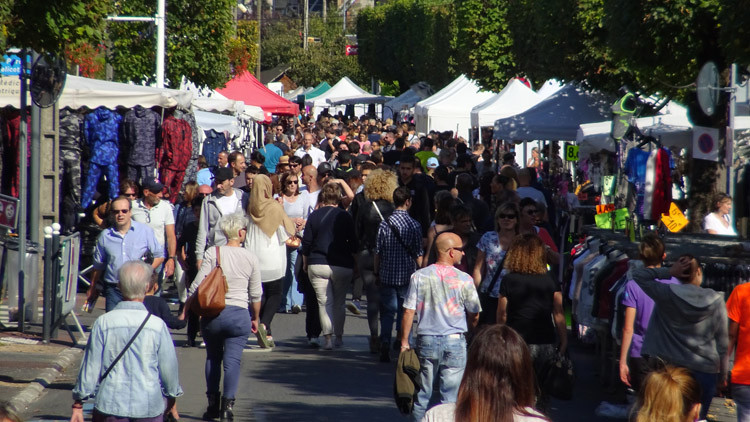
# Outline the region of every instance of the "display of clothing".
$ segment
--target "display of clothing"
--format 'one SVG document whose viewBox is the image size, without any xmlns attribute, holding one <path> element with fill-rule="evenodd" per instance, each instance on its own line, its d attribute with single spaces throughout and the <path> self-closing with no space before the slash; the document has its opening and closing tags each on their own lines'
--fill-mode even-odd
<svg viewBox="0 0 750 422">
<path fill-rule="evenodd" d="M 192 131 L 189 123 L 184 120 L 178 119 L 173 116 L 167 116 L 162 124 L 162 131 L 161 135 L 162 141 L 160 148 L 157 152 L 161 181 L 167 188 L 169 193 L 169 199 L 172 203 L 176 203 L 188 163 L 191 158 L 192 148 Z"/>
<path fill-rule="evenodd" d="M 160 115 L 154 111 L 137 105 L 125 114 L 122 121 L 122 131 L 123 137 L 121 144 L 126 156 L 128 178 L 142 185 L 143 181 L 154 177 L 155 159 L 154 154 L 160 138 Z"/>
<path fill-rule="evenodd" d="M 652 220 L 659 220 L 663 214 L 668 214 L 672 198 L 672 170 L 674 166 L 671 152 L 665 148 L 660 148 L 657 153 L 655 163 L 655 178 L 653 188 L 651 215 Z"/>
<path fill-rule="evenodd" d="M 119 188 L 118 176 L 119 130 L 122 118 L 119 114 L 104 107 L 99 107 L 84 118 L 84 132 L 89 149 L 91 153 L 90 164 L 86 179 L 82 197 L 82 207 L 88 207 L 93 199 L 100 176 L 105 172 L 109 187 L 108 192 L 110 199 L 117 198 Z"/>
<path fill-rule="evenodd" d="M 200 154 L 200 142 L 201 134 L 197 125 L 194 114 L 189 111 L 178 110 L 175 111 L 174 116 L 178 119 L 186 121 L 190 125 L 192 136 L 192 145 L 191 156 L 186 169 L 181 188 L 183 188 L 187 182 L 196 180 L 198 170 L 197 159 Z"/>
<path fill-rule="evenodd" d="M 629 150 L 625 165 L 625 172 L 628 178 L 628 182 L 632 184 L 635 192 L 636 199 L 634 212 L 639 215 L 643 215 L 644 199 L 646 184 L 647 162 L 650 156 L 650 152 L 635 148 Z"/>
<path fill-rule="evenodd" d="M 218 165 L 218 156 L 220 152 L 227 151 L 227 140 L 225 134 L 212 129 L 204 131 L 205 137 L 203 142 L 202 153 L 211 169 L 215 169 Z"/>
<path fill-rule="evenodd" d="M 3 148 L 2 163 L 2 194 L 9 195 L 18 198 L 19 194 L 20 167 L 18 159 L 19 157 L 19 138 L 21 117 L 19 111 L 11 108 L 5 108 L 1 126 L 2 134 L 2 144 Z M 29 129 L 27 140 L 27 169 L 30 164 L 31 138 L 31 134 Z"/>
</svg>

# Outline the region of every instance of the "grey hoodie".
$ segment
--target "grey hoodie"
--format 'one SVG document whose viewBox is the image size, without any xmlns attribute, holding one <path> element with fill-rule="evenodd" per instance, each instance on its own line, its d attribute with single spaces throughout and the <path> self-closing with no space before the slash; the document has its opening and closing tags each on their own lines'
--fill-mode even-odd
<svg viewBox="0 0 750 422">
<path fill-rule="evenodd" d="M 704 373 L 719 373 L 721 358 L 726 354 L 728 346 L 728 320 L 723 295 L 716 291 L 691 284 L 662 284 L 654 280 L 670 278 L 669 268 L 643 268 L 632 271 L 634 280 L 648 296 L 654 300 L 655 307 L 646 332 L 642 354 L 661 358 L 669 363 Z"/>
<path fill-rule="evenodd" d="M 205 248 L 213 246 L 224 246 L 228 241 L 218 226 L 219 219 L 223 216 L 216 202 L 220 195 L 216 189 L 215 191 L 203 199 L 199 221 L 195 252 L 198 261 L 203 259 Z M 238 199 L 238 204 L 235 212 L 243 212 L 243 204 L 245 204 L 244 198 L 245 192 L 239 189 L 233 188 L 233 193 Z"/>
</svg>

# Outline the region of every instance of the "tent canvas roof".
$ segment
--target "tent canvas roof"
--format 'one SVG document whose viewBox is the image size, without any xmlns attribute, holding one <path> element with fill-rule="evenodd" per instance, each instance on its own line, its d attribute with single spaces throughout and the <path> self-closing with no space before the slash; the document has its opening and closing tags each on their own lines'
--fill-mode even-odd
<svg viewBox="0 0 750 422">
<path fill-rule="evenodd" d="M 295 103 L 291 102 L 276 94 L 261 83 L 252 75 L 248 72 L 244 72 L 228 82 L 225 88 L 216 89 L 216 91 L 228 98 L 244 102 L 247 105 L 252 105 L 262 108 L 264 112 L 268 113 L 286 115 L 295 115 L 299 113 L 299 106 Z"/>
<path fill-rule="evenodd" d="M 496 121 L 494 127 L 494 135 L 495 139 L 515 140 L 576 140 L 578 126 L 582 124 L 601 121 L 609 118 L 612 100 L 601 93 L 586 91 L 575 83 L 569 83 L 545 100 L 520 114 Z"/>
<path fill-rule="evenodd" d="M 332 105 L 341 105 L 364 104 L 382 104 L 393 99 L 393 96 L 384 96 L 366 93 L 353 96 L 342 97 L 334 98 L 328 98 L 327 102 Z"/>
<path fill-rule="evenodd" d="M 431 97 L 416 104 L 415 111 L 416 128 L 420 132 L 427 132 L 431 130 L 443 131 L 450 130 L 454 131 L 456 136 L 467 137 L 471 126 L 470 115 L 471 109 L 478 104 L 485 101 L 494 93 L 482 91 L 476 83 L 462 76 L 447 87 Z"/>
<path fill-rule="evenodd" d="M 383 119 L 392 118 L 397 113 L 402 110 L 403 106 L 407 106 L 407 108 L 412 108 L 415 104 L 423 99 L 419 94 L 410 88 L 410 89 L 406 91 L 397 97 L 392 99 L 384 104 Z"/>
<path fill-rule="evenodd" d="M 331 89 L 331 88 L 330 84 L 324 81 L 319 84 L 310 91 L 306 93 L 305 92 L 306 99 L 311 99 L 323 94 L 327 91 Z"/>
<path fill-rule="evenodd" d="M 327 101 L 330 98 L 335 98 L 339 99 L 345 97 L 352 97 L 364 94 L 368 94 L 367 92 L 355 84 L 347 77 L 344 77 L 332 87 L 324 93 L 313 98 L 307 97 L 305 104 L 308 106 L 327 107 L 329 105 Z"/>
<path fill-rule="evenodd" d="M 515 115 L 523 112 L 540 102 L 542 98 L 518 79 L 514 78 L 503 89 L 500 93 L 494 95 L 489 99 L 474 107 L 471 112 L 471 123 L 472 127 L 477 127 L 492 126 L 495 120 Z"/>
</svg>

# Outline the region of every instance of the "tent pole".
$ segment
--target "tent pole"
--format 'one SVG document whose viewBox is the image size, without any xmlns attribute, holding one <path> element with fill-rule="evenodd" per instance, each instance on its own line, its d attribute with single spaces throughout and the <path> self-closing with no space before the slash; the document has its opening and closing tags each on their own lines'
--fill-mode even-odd
<svg viewBox="0 0 750 422">
<path fill-rule="evenodd" d="M 525 139 L 523 142 L 523 165 L 521 166 L 523 169 L 526 165 L 527 161 L 527 142 Z"/>
</svg>

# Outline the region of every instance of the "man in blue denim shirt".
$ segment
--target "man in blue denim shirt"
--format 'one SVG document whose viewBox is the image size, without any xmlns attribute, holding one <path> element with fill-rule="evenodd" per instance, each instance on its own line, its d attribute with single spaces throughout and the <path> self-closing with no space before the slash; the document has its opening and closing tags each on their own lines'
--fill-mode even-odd
<svg viewBox="0 0 750 422">
<path fill-rule="evenodd" d="M 92 301 L 99 293 L 97 287 L 103 272 L 103 293 L 106 299 L 106 312 L 111 311 L 123 299 L 118 287 L 118 270 L 126 261 L 142 259 L 149 251 L 153 256 L 152 268 L 157 268 L 164 260 L 164 249 L 158 242 L 152 229 L 147 225 L 132 221 L 131 201 L 122 195 L 111 202 L 110 210 L 114 218 L 114 226 L 103 230 L 97 240 L 94 258 L 94 269 L 88 294 L 88 301 Z"/>
<path fill-rule="evenodd" d="M 415 314 L 418 314 L 418 322 L 416 344 L 416 352 L 419 359 L 421 388 L 414 403 L 411 420 L 421 421 L 433 396 L 433 381 L 439 380 L 437 404 L 455 402 L 466 363 L 467 354 L 464 333 L 476 327 L 481 306 L 472 277 L 454 267 L 464 257 L 461 237 L 453 233 L 443 233 L 438 236 L 436 242 L 438 258 L 436 263 L 417 271 L 412 276 L 403 306 L 404 310 L 402 325 L 401 352 L 409 349 L 409 335 Z"/>
<path fill-rule="evenodd" d="M 82 401 L 95 395 L 93 422 L 106 422 L 125 419 L 138 419 L 142 422 L 160 422 L 168 411 L 177 419 L 175 399 L 183 394 L 179 382 L 177 357 L 168 328 L 161 318 L 151 317 L 120 360 L 114 365 L 107 377 L 100 381 L 100 376 L 104 374 L 135 333 L 148 314 L 143 302 L 153 271 L 149 265 L 139 260 L 125 262 L 119 270 L 119 286 L 124 300 L 117 305 L 114 310 L 98 318 L 93 326 L 73 392 L 74 401 L 71 422 L 83 422 Z M 164 401 L 165 396 L 168 402 L 166 408 Z"/>
</svg>

